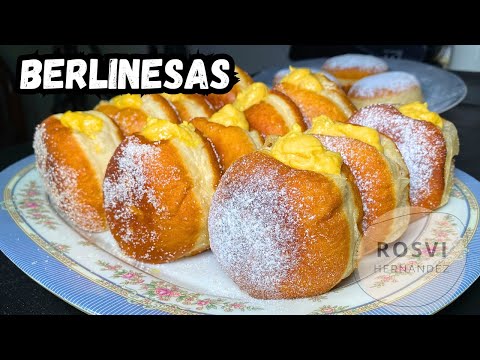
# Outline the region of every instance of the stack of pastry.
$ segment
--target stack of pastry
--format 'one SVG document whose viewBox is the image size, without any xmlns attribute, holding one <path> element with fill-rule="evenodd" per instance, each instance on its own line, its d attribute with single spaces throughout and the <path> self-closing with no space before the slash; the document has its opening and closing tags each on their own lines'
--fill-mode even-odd
<svg viewBox="0 0 480 360">
<path fill-rule="evenodd" d="M 452 182 L 454 157 L 458 152 L 458 139 L 454 125 L 431 112 L 425 104 L 413 103 L 398 109 L 390 105 L 374 105 L 357 111 L 340 88 L 321 74 L 312 74 L 308 69 L 293 69 L 272 90 L 237 69 L 242 79 L 229 94 L 204 97 L 199 95 L 124 95 L 100 103 L 93 112 L 60 114 L 49 118 L 37 127 L 34 144 L 38 167 L 52 201 L 62 215 L 80 229 L 88 231 L 103 231 L 108 227 L 124 254 L 139 261 L 156 264 L 172 261 L 204 251 L 210 247 L 221 266 L 239 287 L 254 297 L 266 299 L 294 298 L 316 295 L 328 291 L 354 270 L 360 257 L 376 248 L 378 242 L 392 242 L 402 235 L 409 222 L 409 205 L 433 210 L 446 203 Z"/>
</svg>

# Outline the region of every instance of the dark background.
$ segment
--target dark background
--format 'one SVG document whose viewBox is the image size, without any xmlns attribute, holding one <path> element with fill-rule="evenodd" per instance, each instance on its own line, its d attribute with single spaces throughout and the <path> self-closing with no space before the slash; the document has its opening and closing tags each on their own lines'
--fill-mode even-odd
<svg viewBox="0 0 480 360">
<path fill-rule="evenodd" d="M 267 45 L 73 45 L 0 45 L 0 170 L 33 152 L 31 145 L 33 133 L 36 125 L 51 114 L 71 110 L 87 110 L 93 108 L 99 101 L 98 96 L 32 95 L 17 95 L 13 88 L 17 57 L 37 51 L 41 54 L 51 53 L 55 51 L 72 54 L 77 52 L 96 53 L 158 53 L 185 54 L 198 52 L 205 53 L 226 53 L 232 56 L 236 63 L 252 75 L 270 66 L 287 65 L 293 60 L 334 55 L 350 52 L 359 53 L 368 53 L 383 57 L 407 58 L 442 66 L 441 56 L 446 47 L 441 45 L 368 45 L 314 46 Z M 77 314 L 82 313 L 59 299 L 37 284 L 17 268 L 0 251 L 0 314 Z M 480 73 L 456 72 L 467 84 L 470 95 L 458 106 L 442 115 L 454 123 L 458 127 L 461 144 L 461 151 L 456 163 L 458 167 L 480 180 L 480 169 L 478 165 L 480 130 Z M 441 314 L 480 314 L 480 286 L 478 281 L 457 300 L 442 311 Z"/>
</svg>

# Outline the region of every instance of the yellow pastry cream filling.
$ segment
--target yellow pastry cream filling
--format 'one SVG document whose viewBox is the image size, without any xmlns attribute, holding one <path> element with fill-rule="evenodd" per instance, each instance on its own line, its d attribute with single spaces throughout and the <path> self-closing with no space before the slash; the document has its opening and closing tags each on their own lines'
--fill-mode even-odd
<svg viewBox="0 0 480 360">
<path fill-rule="evenodd" d="M 346 137 L 356 139 L 372 146 L 383 153 L 383 148 L 380 141 L 379 133 L 374 129 L 367 127 L 354 125 L 335 121 L 322 114 L 321 116 L 314 118 L 312 122 L 312 127 L 305 133 L 311 134 Z"/>
<path fill-rule="evenodd" d="M 243 112 L 239 110 L 234 106 L 230 104 L 227 104 L 214 114 L 210 117 L 209 121 L 226 126 L 236 126 L 248 131 L 249 129 L 249 124 Z"/>
<path fill-rule="evenodd" d="M 110 101 L 111 104 L 121 109 L 128 108 L 137 108 L 135 109 L 141 108 L 143 102 L 140 94 L 124 94 L 124 95 L 120 95 L 113 98 Z"/>
<path fill-rule="evenodd" d="M 316 76 L 307 68 L 298 68 L 290 67 L 290 73 L 284 77 L 281 81 L 283 83 L 288 83 L 297 86 L 302 89 L 312 91 L 318 94 L 322 92 L 323 88 L 322 84 Z"/>
<path fill-rule="evenodd" d="M 227 104 L 209 118 L 209 121 L 229 127 L 230 126 L 236 126 L 247 131 L 249 130 L 249 124 L 243 112 L 244 111 L 252 106 L 261 102 L 268 95 L 269 89 L 264 83 L 254 83 L 238 94 L 234 104 Z"/>
<path fill-rule="evenodd" d="M 314 136 L 302 133 L 300 126 L 295 124 L 290 132 L 283 136 L 278 138 L 271 148 L 265 151 L 273 157 L 286 165 L 296 169 L 307 170 L 323 174 L 340 174 L 341 171 L 342 161 L 340 154 L 329 151 L 323 147 L 322 143 Z"/>
<path fill-rule="evenodd" d="M 178 124 L 174 124 L 168 121 L 149 117 L 146 125 L 140 134 L 149 140 L 154 142 L 164 140 L 177 139 L 187 145 L 193 147 L 201 145 L 202 142 L 200 136 L 195 132 L 195 128 L 192 124 L 185 122 Z"/>
<path fill-rule="evenodd" d="M 269 88 L 263 83 L 257 82 L 250 85 L 245 89 L 238 94 L 235 101 L 234 100 L 233 106 L 240 111 L 244 111 L 253 106 L 259 103 L 267 97 L 269 92 Z"/>
<path fill-rule="evenodd" d="M 59 117 L 60 122 L 65 126 L 81 133 L 93 139 L 95 138 L 98 133 L 102 130 L 103 126 L 103 120 L 96 116 L 86 112 L 77 112 L 67 111 Z"/>
<path fill-rule="evenodd" d="M 443 128 L 443 119 L 436 113 L 428 110 L 428 106 L 427 103 L 422 103 L 417 101 L 412 103 L 401 106 L 397 109 L 404 115 L 417 120 L 421 120 L 426 121 L 432 123 L 440 128 Z"/>
</svg>

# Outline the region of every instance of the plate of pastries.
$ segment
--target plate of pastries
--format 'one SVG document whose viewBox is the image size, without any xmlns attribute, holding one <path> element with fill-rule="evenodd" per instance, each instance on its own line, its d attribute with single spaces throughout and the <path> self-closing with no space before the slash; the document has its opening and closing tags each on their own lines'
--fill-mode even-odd
<svg viewBox="0 0 480 360">
<path fill-rule="evenodd" d="M 344 54 L 327 58 L 319 58 L 294 62 L 292 66 L 309 68 L 314 72 L 320 72 L 339 85 L 345 92 L 352 102 L 358 108 L 377 103 L 406 104 L 415 101 L 427 101 L 430 110 L 438 113 L 442 113 L 454 107 L 464 99 L 467 93 L 467 88 L 462 79 L 452 73 L 435 66 L 415 61 L 403 59 L 381 58 L 370 55 L 360 54 Z M 275 84 L 281 80 L 289 71 L 288 67 L 282 66 L 267 69 L 257 74 L 254 79 L 271 85 Z"/>
<path fill-rule="evenodd" d="M 395 72 L 378 74 L 399 85 L 394 93 L 378 85 L 377 80 L 366 83 L 347 81 L 345 73 L 332 71 L 336 62 L 332 61 L 327 73 L 293 65 L 270 86 L 254 79 L 237 66 L 239 81 L 228 94 L 213 95 L 123 94 L 97 104 L 94 109 L 50 115 L 37 126 L 33 140 L 34 156 L 11 168 L 5 181 L 6 208 L 29 238 L 21 246 L 1 240 L 0 247 L 27 273 L 62 298 L 89 313 L 116 314 L 197 314 L 328 314 L 433 313 L 455 299 L 479 276 L 480 268 L 458 247 L 478 247 L 478 182 L 453 166 L 461 147 L 455 125 L 431 109 L 423 82 Z M 379 261 L 378 247 L 416 241 L 420 244 L 431 238 L 449 241 L 441 256 L 415 255 L 390 256 L 381 266 L 435 266 L 448 260 L 459 276 L 447 278 L 438 272 L 378 273 L 361 264 Z M 422 304 L 420 290 L 435 289 L 442 294 Z M 37 262 L 39 248 L 50 258 L 49 264 Z M 376 95 L 367 101 L 365 94 Z"/>
</svg>

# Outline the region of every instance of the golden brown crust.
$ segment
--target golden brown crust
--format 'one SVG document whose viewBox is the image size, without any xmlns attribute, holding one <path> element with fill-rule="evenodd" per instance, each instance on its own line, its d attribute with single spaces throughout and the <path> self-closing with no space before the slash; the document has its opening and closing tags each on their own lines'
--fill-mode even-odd
<svg viewBox="0 0 480 360">
<path fill-rule="evenodd" d="M 347 118 L 353 115 L 357 110 L 356 106 L 350 100 L 344 90 L 332 80 L 328 79 L 325 75 L 321 73 L 317 73 L 316 76 L 323 88 L 321 95 L 324 96 L 333 102 L 340 108 Z"/>
<path fill-rule="evenodd" d="M 243 157 L 231 166 L 220 182 L 212 204 L 209 220 L 209 226 L 212 250 L 223 268 L 239 287 L 255 298 L 268 299 L 280 299 L 312 296 L 328 291 L 341 280 L 351 260 L 351 226 L 355 226 L 343 208 L 343 195 L 336 183 L 326 176 L 309 171 L 294 169 L 261 152 L 254 152 Z M 360 201 L 357 193 L 356 201 Z"/>
<path fill-rule="evenodd" d="M 250 137 L 248 132 L 236 126 L 223 126 L 223 125 L 211 122 L 204 118 L 194 118 L 191 122 L 200 133 L 205 137 L 210 140 L 218 157 L 220 167 L 222 173 L 228 169 L 232 163 L 241 157 L 258 149 Z"/>
<path fill-rule="evenodd" d="M 359 184 L 359 189 L 365 204 L 364 211 L 364 215 L 362 227 L 364 231 L 379 217 L 384 214 L 395 209 L 396 205 L 396 196 L 393 176 L 388 163 L 384 156 L 374 147 L 359 140 L 346 137 L 341 137 L 316 135 L 329 150 L 340 153 L 344 161 L 349 167 L 353 173 L 355 178 L 355 182 Z"/>
<path fill-rule="evenodd" d="M 199 198 L 196 189 L 198 185 L 192 175 L 192 171 L 178 148 L 172 140 L 162 141 L 152 143 L 140 135 L 133 135 L 126 138 L 116 150 L 107 168 L 104 186 L 106 216 L 112 235 L 126 255 L 140 261 L 148 263 L 163 263 L 172 261 L 187 255 L 191 255 L 205 250 L 208 246 L 197 247 L 197 243 L 206 236 L 206 214 L 208 210 Z M 218 167 L 213 167 L 202 171 L 217 171 L 213 176 L 214 182 L 218 181 Z M 135 169 L 132 175 L 128 164 Z M 194 176 L 203 176 L 206 174 L 197 174 Z M 215 160 L 211 159 L 213 165 Z"/>
<path fill-rule="evenodd" d="M 245 110 L 244 113 L 249 124 L 251 129 L 258 131 L 263 137 L 270 135 L 278 135 L 280 136 L 285 134 L 289 131 L 288 127 L 283 118 L 276 110 L 273 106 L 265 102 L 261 102 Z"/>
<path fill-rule="evenodd" d="M 303 120 L 303 115 L 293 101 L 289 97 L 278 91 L 271 90 L 265 100 L 257 104 L 252 106 L 244 111 L 246 117 L 251 129 L 258 131 L 264 138 L 269 135 L 276 135 L 280 136 L 285 134 L 292 129 L 294 124 L 299 125 L 302 131 L 306 130 L 306 126 Z"/>
<path fill-rule="evenodd" d="M 445 186 L 445 167 L 447 151 L 446 142 L 440 128 L 429 122 L 412 119 L 403 115 L 393 105 L 373 105 L 361 109 L 349 119 L 350 123 L 374 128 L 391 139 L 397 146 L 404 159 L 410 174 L 410 201 L 412 206 L 425 208 L 432 210 L 440 206 Z"/>
<path fill-rule="evenodd" d="M 361 195 L 364 213 L 363 221 L 361 227 L 365 233 L 375 224 L 379 223 L 379 219 L 382 218 L 381 230 L 376 224 L 374 237 L 372 231 L 367 236 L 363 238 L 364 242 L 369 242 L 362 244 L 364 252 L 369 252 L 377 247 L 378 242 L 389 242 L 392 234 L 398 235 L 398 227 L 402 226 L 404 222 L 397 222 L 395 218 L 395 211 L 403 194 L 397 194 L 397 188 L 389 162 L 385 156 L 372 146 L 355 139 L 344 137 L 327 136 L 315 135 L 329 150 L 340 153 L 345 163 L 349 166 Z M 408 187 L 403 190 L 408 192 Z M 388 216 L 390 221 L 386 221 Z"/>
<path fill-rule="evenodd" d="M 210 94 L 206 96 L 208 100 L 212 105 L 215 111 L 217 111 L 226 105 L 234 102 L 238 93 L 239 93 L 253 83 L 253 80 L 247 73 L 237 66 L 236 65 L 235 70 L 240 81 L 234 85 L 232 89 L 228 93 L 224 94 Z"/>
<path fill-rule="evenodd" d="M 95 108 L 95 110 L 103 113 L 111 118 L 119 128 L 121 131 L 123 136 L 127 136 L 137 132 L 141 131 L 147 122 L 147 114 L 143 111 L 139 109 L 127 108 L 121 109 L 113 105 L 106 103 L 100 104 Z"/>
<path fill-rule="evenodd" d="M 213 108 L 209 102 L 204 96 L 197 94 L 182 94 L 181 96 L 169 102 L 174 106 L 181 121 L 185 121 L 188 122 L 197 117 L 205 117 L 209 118 L 214 112 Z"/>
<path fill-rule="evenodd" d="M 283 82 L 274 86 L 274 89 L 286 95 L 296 104 L 302 113 L 304 120 L 308 127 L 311 126 L 313 118 L 324 114 L 335 121 L 346 122 L 348 118 L 342 110 L 331 100 L 312 91 L 302 89 L 294 85 Z"/>
<path fill-rule="evenodd" d="M 148 108 L 152 111 L 147 111 L 150 116 L 164 120 L 166 120 L 176 124 L 181 122 L 175 110 L 166 99 L 159 94 L 147 94 L 141 97 L 144 103 L 143 109 L 147 110 L 147 102 L 152 101 L 156 107 L 158 107 L 160 111 L 153 109 Z M 161 116 L 156 112 L 161 112 L 163 116 Z"/>
<path fill-rule="evenodd" d="M 162 120 L 166 120 L 177 124 L 179 121 L 177 114 L 168 101 L 158 94 L 152 94 L 142 96 L 143 104 L 140 109 L 134 108 L 124 108 L 122 109 L 108 102 L 100 102 L 95 108 L 95 110 L 99 111 L 111 118 L 120 129 L 124 137 L 141 131 L 146 125 L 148 116 L 159 118 L 157 111 L 145 105 L 145 102 L 151 101 L 153 106 L 161 109 L 162 117 L 161 115 Z"/>
<path fill-rule="evenodd" d="M 37 166 L 44 180 L 44 184 L 50 196 L 53 203 L 66 218 L 80 229 L 91 232 L 100 232 L 107 229 L 102 195 L 101 180 L 74 135 L 72 130 L 62 125 L 60 121 L 54 116 L 50 116 L 39 125 L 36 132 L 34 144 Z"/>
<path fill-rule="evenodd" d="M 210 140 L 203 136 L 201 132 L 196 128 L 196 133 L 200 136 L 205 147 L 205 150 L 208 156 L 209 166 L 212 178 L 212 182 L 215 188 L 218 184 L 222 175 L 222 170 L 220 166 L 218 154 L 217 154 L 213 144 Z"/>
<path fill-rule="evenodd" d="M 168 212 L 168 216 L 161 218 L 157 215 L 157 208 L 148 201 L 148 197 L 144 196 L 129 213 L 130 219 L 118 218 L 114 215 L 126 205 L 119 202 L 112 207 L 106 203 L 106 213 L 111 232 L 122 250 L 129 256 L 146 262 L 159 263 L 180 257 L 189 251 L 194 245 L 197 234 L 200 228 L 197 214 L 203 210 L 191 190 L 193 187 L 192 180 L 175 146 L 169 141 L 160 142 L 155 144 L 150 143 L 139 135 L 135 137 L 142 144 L 147 144 L 160 150 L 152 156 L 150 166 L 145 166 L 143 175 L 147 183 L 143 185 L 154 191 L 157 199 Z M 119 164 L 124 155 L 123 151 L 133 139 L 130 137 L 125 139 L 116 151 L 107 168 L 106 179 L 115 178 L 122 170 Z M 122 231 L 126 226 L 125 221 L 137 223 L 134 233 L 129 237 L 124 236 Z M 156 233 L 155 246 L 142 239 L 149 239 L 151 233 Z M 164 182 L 157 182 L 158 177 L 169 180 Z M 185 223 L 179 221 L 182 217 L 190 220 Z M 160 227 L 164 231 L 157 231 Z"/>
</svg>

